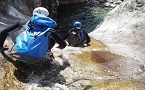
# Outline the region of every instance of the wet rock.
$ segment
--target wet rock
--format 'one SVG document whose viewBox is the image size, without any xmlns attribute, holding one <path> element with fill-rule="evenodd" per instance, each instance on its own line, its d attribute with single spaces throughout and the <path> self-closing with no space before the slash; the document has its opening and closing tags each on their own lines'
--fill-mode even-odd
<svg viewBox="0 0 145 90">
<path fill-rule="evenodd" d="M 93 38 L 95 36 L 92 33 L 96 32 L 96 38 L 101 39 L 101 41 L 105 42 L 109 44 L 122 44 L 127 45 L 125 44 L 131 45 L 135 45 L 137 47 L 142 47 L 144 41 L 143 40 L 142 35 L 143 37 L 145 33 L 143 33 L 144 28 L 145 28 L 143 24 L 144 24 L 144 21 L 143 21 L 145 17 L 142 13 L 144 13 L 145 8 L 145 4 L 143 4 L 142 9 L 136 9 L 139 4 L 133 0 L 128 0 L 130 1 L 123 2 L 122 4 L 111 11 L 109 12 L 105 19 L 103 23 L 99 28 L 90 34 Z M 143 1 L 139 3 L 144 3 L 144 1 Z M 129 38 L 124 38 L 127 37 Z M 119 39 L 118 37 L 119 35 Z"/>
<path fill-rule="evenodd" d="M 117 66 L 121 67 L 120 68 L 119 70 L 122 68 L 123 71 L 119 72 L 120 73 L 115 72 L 116 75 L 114 76 L 120 77 L 121 81 L 123 79 L 133 79 L 133 82 L 137 83 L 142 85 L 143 84 L 141 79 L 145 78 L 136 74 L 138 74 L 142 75 L 144 71 L 142 70 L 140 66 L 143 68 L 142 64 L 145 64 L 144 61 L 145 55 L 144 57 L 145 51 L 144 44 L 144 39 L 143 39 L 145 35 L 144 31 L 145 27 L 144 25 L 145 15 L 143 14 L 145 9 L 145 5 L 144 0 L 138 0 L 140 1 L 132 0 L 124 0 L 121 4 L 112 10 L 108 13 L 100 27 L 96 28 L 96 30 L 95 30 L 89 34 L 89 35 L 97 40 L 101 40 L 108 48 L 110 51 L 116 54 L 123 56 L 123 58 L 121 58 L 118 60 L 120 64 L 115 67 L 118 68 Z M 107 66 L 111 64 L 107 63 Z M 135 78 L 139 78 L 137 80 L 137 82 Z M 113 66 L 115 63 L 114 61 Z M 142 87 L 138 87 L 141 88 L 142 90 Z M 137 86 L 132 86 L 135 87 Z"/>
</svg>

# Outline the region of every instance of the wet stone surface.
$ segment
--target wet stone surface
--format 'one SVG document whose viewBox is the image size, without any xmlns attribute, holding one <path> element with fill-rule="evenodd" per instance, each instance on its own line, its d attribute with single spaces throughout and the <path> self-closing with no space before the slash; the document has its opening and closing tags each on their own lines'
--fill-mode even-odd
<svg viewBox="0 0 145 90">
<path fill-rule="evenodd" d="M 1 66 L 1 70 L 3 74 L 0 80 L 1 80 L 1 87 L 2 89 L 11 90 L 11 89 L 18 90 L 22 89 L 27 90 L 27 89 L 34 90 L 32 89 L 38 90 L 42 89 L 43 90 L 47 89 L 48 90 L 60 89 L 65 90 L 83 90 L 85 89 L 92 90 L 108 89 L 115 90 L 144 90 L 145 86 L 144 85 L 144 80 L 143 78 L 145 75 L 143 66 L 140 66 L 140 72 L 136 72 L 132 70 L 137 68 L 133 67 L 129 65 L 130 64 L 126 62 L 126 60 L 130 60 L 131 61 L 132 59 L 118 55 L 115 54 L 108 51 L 108 50 L 104 45 L 97 41 L 92 40 L 91 42 L 91 46 L 89 46 L 81 48 L 75 47 L 77 48 L 67 46 L 64 50 L 60 50 L 57 48 L 53 48 L 54 56 L 55 56 L 57 60 L 61 60 L 57 57 L 63 53 L 62 57 L 67 59 L 71 65 L 62 70 L 59 68 L 58 72 L 53 71 L 34 68 L 31 68 L 31 70 L 28 70 L 25 65 L 25 70 L 23 64 L 21 64 L 21 68 L 23 66 L 24 71 L 23 69 L 19 70 L 18 67 L 16 69 L 15 65 L 3 59 L 1 59 L 2 63 Z"/>
</svg>

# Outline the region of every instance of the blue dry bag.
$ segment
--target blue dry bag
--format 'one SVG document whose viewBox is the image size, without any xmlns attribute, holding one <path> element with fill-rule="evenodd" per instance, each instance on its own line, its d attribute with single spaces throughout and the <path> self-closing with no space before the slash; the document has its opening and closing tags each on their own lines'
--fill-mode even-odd
<svg viewBox="0 0 145 90">
<path fill-rule="evenodd" d="M 48 49 L 49 43 L 49 37 L 52 31 L 52 28 L 49 27 L 52 27 L 56 26 L 56 22 L 53 20 L 43 15 L 38 14 L 34 14 L 36 15 L 33 15 L 31 19 L 26 25 L 26 30 L 24 31 L 16 37 L 16 43 L 14 47 L 14 49 L 18 52 L 20 53 L 16 53 L 14 54 L 16 55 L 18 59 L 27 61 L 28 62 L 30 61 L 30 63 L 36 62 L 38 61 L 33 60 L 24 60 L 27 59 L 32 59 L 36 58 L 41 59 L 46 55 Z M 19 56 L 17 55 L 19 54 Z M 32 58 L 33 57 L 35 58 Z"/>
</svg>

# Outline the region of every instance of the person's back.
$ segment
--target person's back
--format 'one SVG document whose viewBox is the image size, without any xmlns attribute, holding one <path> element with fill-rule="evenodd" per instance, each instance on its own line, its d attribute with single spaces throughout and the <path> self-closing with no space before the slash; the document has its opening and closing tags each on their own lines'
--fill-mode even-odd
<svg viewBox="0 0 145 90">
<path fill-rule="evenodd" d="M 90 38 L 87 33 L 83 30 L 81 28 L 82 24 L 80 22 L 76 21 L 75 23 L 74 21 L 74 26 L 73 24 L 74 28 L 72 28 L 70 32 L 64 37 L 64 41 L 66 39 L 69 45 L 75 47 L 81 47 L 85 45 L 83 44 L 88 44 L 90 42 Z"/>
<path fill-rule="evenodd" d="M 77 47 L 82 46 L 85 40 L 82 30 L 78 29 L 72 29 L 67 39 L 67 41 L 70 46 Z"/>
<path fill-rule="evenodd" d="M 34 8 L 33 15 L 30 20 L 26 23 L 26 30 L 21 33 L 21 34 L 16 37 L 16 43 L 10 55 L 11 55 L 17 59 L 18 60 L 24 62 L 28 64 L 35 64 L 44 59 L 45 56 L 49 49 L 50 50 L 53 46 L 54 45 L 50 45 L 52 40 L 52 33 L 54 33 L 52 28 L 56 26 L 57 25 L 55 21 L 52 19 L 48 17 L 47 17 L 49 13 L 48 14 L 47 9 L 40 7 L 39 7 L 35 9 Z M 64 40 L 63 42 L 59 36 L 58 38 L 56 33 L 54 36 L 53 34 L 54 39 L 53 37 L 54 40 L 56 36 L 57 38 L 58 39 L 54 41 L 61 41 L 61 43 L 59 43 L 59 45 L 61 49 L 65 48 L 66 44 Z M 41 8 L 43 9 L 41 12 Z M 48 47 L 51 46 L 51 48 Z"/>
</svg>

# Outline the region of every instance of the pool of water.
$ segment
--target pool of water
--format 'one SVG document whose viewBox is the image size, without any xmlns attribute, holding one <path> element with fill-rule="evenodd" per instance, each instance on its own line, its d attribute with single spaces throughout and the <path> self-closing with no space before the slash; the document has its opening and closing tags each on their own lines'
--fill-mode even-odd
<svg viewBox="0 0 145 90">
<path fill-rule="evenodd" d="M 68 30 L 72 27 L 74 22 L 77 21 L 81 21 L 82 25 L 82 29 L 86 30 L 88 33 L 94 30 L 98 24 L 100 24 L 103 20 L 105 15 L 108 13 L 109 9 L 110 8 L 101 7 L 97 5 L 89 5 L 86 3 L 82 3 L 84 4 L 74 4 L 64 5 L 60 5 L 58 8 L 58 15 L 57 19 L 58 18 L 57 22 L 59 29 L 65 30 L 64 29 Z"/>
</svg>

